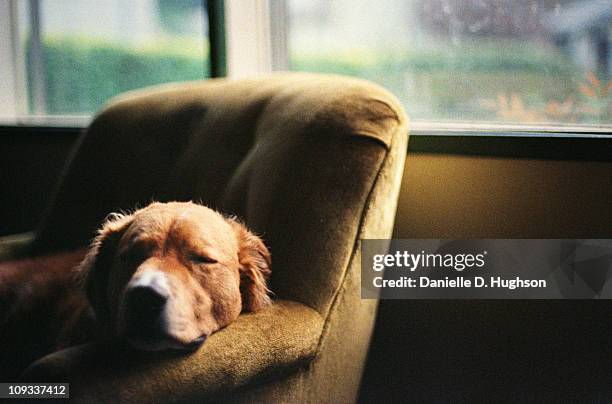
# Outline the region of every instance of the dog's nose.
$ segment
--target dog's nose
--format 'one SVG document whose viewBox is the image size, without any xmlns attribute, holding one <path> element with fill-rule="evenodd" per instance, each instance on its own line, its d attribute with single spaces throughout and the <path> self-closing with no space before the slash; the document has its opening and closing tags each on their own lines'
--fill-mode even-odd
<svg viewBox="0 0 612 404">
<path fill-rule="evenodd" d="M 125 295 L 125 303 L 127 309 L 134 312 L 133 314 L 140 314 L 147 318 L 151 318 L 155 315 L 159 314 L 167 301 L 170 294 L 169 292 L 167 279 L 164 273 L 156 270 L 147 270 L 130 281 L 127 287 Z"/>
<path fill-rule="evenodd" d="M 124 323 L 126 336 L 141 339 L 148 339 L 155 338 L 165 333 L 165 322 L 163 314 L 166 305 L 170 294 L 164 278 L 154 274 L 150 274 L 133 280 L 127 287 L 124 297 L 124 304 L 125 313 Z"/>
<path fill-rule="evenodd" d="M 133 319 L 139 321 L 154 320 L 160 315 L 168 299 L 168 294 L 165 289 L 156 284 L 154 284 L 147 286 L 136 286 L 131 288 L 126 291 L 125 300 L 126 307 Z"/>
</svg>

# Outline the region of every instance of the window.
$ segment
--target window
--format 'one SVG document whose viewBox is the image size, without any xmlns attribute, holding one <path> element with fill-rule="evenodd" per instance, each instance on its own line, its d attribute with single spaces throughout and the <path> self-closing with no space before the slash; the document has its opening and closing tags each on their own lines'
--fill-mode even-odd
<svg viewBox="0 0 612 404">
<path fill-rule="evenodd" d="M 286 17 L 286 69 L 335 73 L 357 76 L 379 83 L 398 96 L 414 121 L 498 123 L 549 126 L 570 125 L 590 125 L 612 128 L 612 2 L 608 0 L 386 0 L 375 2 L 360 0 L 287 0 L 284 13 Z"/>
<path fill-rule="evenodd" d="M 0 48 L 3 53 L 10 52 L 13 61 L 11 78 L 4 75 L 2 86 L 15 88 L 14 110 L 3 114 L 22 116 L 88 116 L 99 109 L 110 98 L 125 91 L 166 82 L 199 79 L 209 76 L 208 45 L 208 26 L 205 9 L 201 0 L 32 0 L 4 2 L 2 11 L 4 22 L 9 22 L 11 27 L 12 49 Z"/>
<path fill-rule="evenodd" d="M 41 117 L 44 125 L 54 116 L 64 122 L 67 116 L 89 116 L 113 95 L 132 89 L 165 82 L 199 79 L 211 76 L 211 61 L 216 73 L 238 78 L 282 70 L 323 72 L 357 76 L 379 83 L 395 94 L 404 104 L 412 120 L 412 128 L 486 127 L 492 129 L 609 133 L 612 126 L 612 2 L 608 0 L 404 0 L 222 0 L 6 0 L 0 2 L 0 112 L 0 118 Z"/>
</svg>

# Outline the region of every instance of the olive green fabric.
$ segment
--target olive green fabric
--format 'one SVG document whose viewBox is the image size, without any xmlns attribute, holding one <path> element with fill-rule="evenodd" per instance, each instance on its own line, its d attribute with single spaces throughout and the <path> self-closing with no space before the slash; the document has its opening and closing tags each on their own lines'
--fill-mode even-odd
<svg viewBox="0 0 612 404">
<path fill-rule="evenodd" d="M 385 90 L 362 80 L 310 74 L 284 74 L 257 79 L 237 81 L 223 80 L 178 84 L 128 94 L 113 102 L 97 116 L 80 143 L 34 244 L 37 251 L 75 247 L 86 242 L 107 212 L 145 204 L 150 200 L 198 200 L 231 214 L 236 214 L 265 239 L 274 257 L 270 287 L 278 298 L 298 302 L 317 311 L 322 323 L 303 321 L 303 338 L 299 331 L 287 336 L 287 346 L 308 344 L 312 335 L 316 335 L 317 345 L 303 357 L 313 361 L 266 354 L 259 346 L 244 357 L 243 370 L 225 375 L 232 381 L 224 384 L 213 378 L 198 390 L 193 384 L 177 385 L 173 398 L 202 398 L 222 387 L 226 389 L 220 398 L 318 402 L 354 401 L 375 315 L 376 301 L 360 300 L 360 238 L 387 238 L 391 235 L 407 142 L 407 119 L 397 100 Z M 129 391 L 133 399 L 141 388 L 144 397 L 167 393 L 163 380 L 175 381 L 208 369 L 204 364 L 186 368 L 167 361 L 156 374 L 118 360 L 117 369 L 127 368 L 118 379 L 111 371 L 96 373 L 102 387 L 108 378 L 110 390 Z M 79 353 L 58 353 L 34 366 L 38 375 L 44 374 L 44 369 L 79 369 L 79 374 L 87 374 L 87 364 L 79 364 Z M 264 370 L 285 368 L 294 359 L 293 372 L 276 372 L 259 384 L 250 383 Z M 286 319 L 269 317 L 282 330 Z M 208 354 L 196 354 L 204 362 Z M 225 364 L 215 364 L 224 369 L 233 369 Z M 215 358 L 226 358 L 220 351 Z"/>
</svg>

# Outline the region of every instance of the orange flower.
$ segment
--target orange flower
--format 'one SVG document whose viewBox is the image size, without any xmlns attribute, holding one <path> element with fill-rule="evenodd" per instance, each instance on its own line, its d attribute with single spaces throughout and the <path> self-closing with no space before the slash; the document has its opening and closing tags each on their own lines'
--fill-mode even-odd
<svg viewBox="0 0 612 404">
<path fill-rule="evenodd" d="M 596 98 L 598 96 L 597 95 L 594 89 L 589 86 L 585 85 L 586 84 L 581 84 L 579 87 L 579 91 L 584 95 L 592 98 Z"/>
<path fill-rule="evenodd" d="M 570 97 L 566 101 L 562 102 L 558 102 L 553 100 L 548 102 L 545 109 L 545 113 L 553 117 L 567 119 L 572 112 L 574 108 L 573 101 Z"/>
</svg>

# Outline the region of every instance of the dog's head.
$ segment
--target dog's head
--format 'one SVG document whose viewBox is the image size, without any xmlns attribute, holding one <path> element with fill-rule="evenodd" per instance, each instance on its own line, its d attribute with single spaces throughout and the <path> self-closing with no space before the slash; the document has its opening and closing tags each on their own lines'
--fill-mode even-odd
<svg viewBox="0 0 612 404">
<path fill-rule="evenodd" d="M 270 255 L 264 243 L 240 223 L 203 206 L 192 203 L 173 202 L 169 203 L 155 203 L 130 215 L 114 214 L 107 219 L 79 268 L 91 304 L 103 336 L 127 338 L 133 346 L 144 350 L 181 349 L 195 349 L 203 343 L 207 336 L 234 321 L 242 311 L 258 311 L 270 303 L 266 281 L 270 271 Z"/>
</svg>

